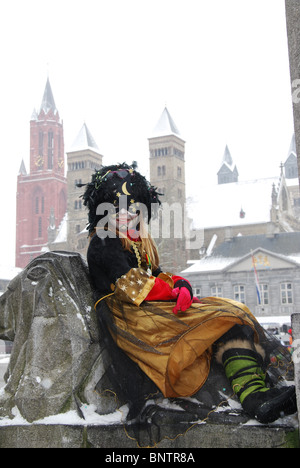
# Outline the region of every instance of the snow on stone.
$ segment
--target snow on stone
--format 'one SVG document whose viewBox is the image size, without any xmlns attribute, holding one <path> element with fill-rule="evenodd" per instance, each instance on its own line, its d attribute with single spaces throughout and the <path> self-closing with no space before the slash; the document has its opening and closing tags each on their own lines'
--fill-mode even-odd
<svg viewBox="0 0 300 468">
<path fill-rule="evenodd" d="M 22 417 L 17 407 L 13 408 L 12 411 L 14 418 L 12 419 L 7 417 L 3 418 L 0 418 L 0 426 L 29 425 L 43 424 L 48 425 L 103 425 L 120 424 L 125 421 L 128 411 L 127 405 L 125 405 L 113 413 L 102 415 L 97 414 L 95 405 L 88 405 L 84 404 L 80 408 L 84 416 L 83 420 L 74 409 L 64 413 L 47 417 L 30 423 Z"/>
<path fill-rule="evenodd" d="M 67 240 L 67 229 L 68 213 L 66 213 L 58 229 L 58 233 L 54 242 L 55 243 L 59 243 L 66 242 Z"/>
</svg>

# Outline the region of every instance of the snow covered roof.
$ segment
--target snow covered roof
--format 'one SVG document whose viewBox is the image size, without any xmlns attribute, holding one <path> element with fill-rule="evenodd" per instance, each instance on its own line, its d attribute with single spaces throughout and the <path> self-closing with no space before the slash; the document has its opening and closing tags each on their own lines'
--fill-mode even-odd
<svg viewBox="0 0 300 468">
<path fill-rule="evenodd" d="M 231 264 L 235 261 L 236 261 L 236 258 L 232 258 L 228 257 L 229 258 L 215 257 L 205 257 L 201 259 L 196 261 L 190 266 L 181 272 L 182 274 L 191 273 L 216 271 L 220 271 L 222 270 Z"/>
<path fill-rule="evenodd" d="M 277 233 L 272 236 L 259 235 L 247 236 L 237 236 L 228 241 L 222 243 L 213 250 L 212 255 L 208 255 L 199 260 L 195 261 L 192 265 L 185 269 L 182 273 L 190 273 L 219 271 L 223 271 L 231 267 L 253 254 L 254 255 L 258 252 L 265 252 L 266 254 L 288 262 L 300 267 L 300 232 L 288 232 L 286 233 Z"/>
<path fill-rule="evenodd" d="M 99 149 L 93 137 L 86 124 L 84 123 L 77 136 L 68 152 L 72 152 L 90 149 L 100 154 Z"/>
<path fill-rule="evenodd" d="M 252 224 L 265 223 L 270 221 L 270 211 L 272 200 L 271 198 L 273 185 L 277 188 L 281 177 L 274 177 L 272 178 L 259 179 L 248 181 L 244 181 L 208 186 L 200 186 L 197 190 L 197 194 L 187 202 L 188 215 L 192 220 L 194 229 Z M 241 218 L 241 209 L 243 213 Z"/>
<path fill-rule="evenodd" d="M 178 129 L 167 108 L 165 107 L 161 115 L 159 120 L 154 128 L 152 133 L 151 138 L 164 136 L 175 135 L 180 137 L 181 139 L 180 133 Z"/>
</svg>

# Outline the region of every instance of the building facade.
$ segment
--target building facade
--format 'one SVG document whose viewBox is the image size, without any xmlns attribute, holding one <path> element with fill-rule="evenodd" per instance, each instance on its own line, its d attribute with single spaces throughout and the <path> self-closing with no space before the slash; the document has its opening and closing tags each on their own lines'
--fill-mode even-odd
<svg viewBox="0 0 300 468">
<path fill-rule="evenodd" d="M 182 272 L 182 275 L 190 281 L 197 297 L 216 296 L 230 298 L 246 304 L 256 317 L 289 316 L 293 313 L 300 312 L 300 232 L 290 232 L 270 235 L 238 236 L 224 242 L 214 249 L 212 253 L 195 262 Z"/>
<path fill-rule="evenodd" d="M 64 144 L 63 125 L 56 107 L 49 80 L 48 78 L 39 112 L 34 111 L 30 121 L 30 170 L 28 174 L 23 161 L 22 162 L 17 181 L 16 233 L 16 266 L 23 268 L 47 246 L 49 239 L 58 228 L 66 212 L 67 204 L 67 182 L 64 174 L 65 170 L 64 163 Z"/>
</svg>

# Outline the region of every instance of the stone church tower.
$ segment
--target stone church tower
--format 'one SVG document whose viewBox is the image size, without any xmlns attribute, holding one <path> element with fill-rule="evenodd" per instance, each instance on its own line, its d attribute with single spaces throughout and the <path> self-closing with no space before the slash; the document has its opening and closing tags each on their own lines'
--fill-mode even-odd
<svg viewBox="0 0 300 468">
<path fill-rule="evenodd" d="M 34 258 L 38 256 L 48 243 L 49 239 L 59 226 L 65 214 L 67 205 L 67 185 L 64 173 L 64 144 L 63 125 L 56 107 L 49 79 L 47 80 L 41 106 L 38 112 L 34 110 L 30 122 L 30 172 L 27 173 L 24 162 L 22 161 L 17 181 L 16 237 L 16 266 L 23 268 Z"/>
<path fill-rule="evenodd" d="M 97 170 L 101 168 L 103 156 L 101 155 L 98 147 L 85 122 L 67 154 L 67 163 L 68 167 L 67 178 L 68 195 L 67 220 L 67 248 L 72 251 L 76 251 L 85 256 L 88 243 L 86 227 L 87 223 L 87 211 L 82 202 L 81 196 L 85 188 L 77 187 L 77 184 L 84 184 L 89 182 L 93 173 Z"/>
<path fill-rule="evenodd" d="M 163 201 L 169 203 L 178 202 L 184 204 L 186 196 L 185 189 L 185 142 L 182 138 L 167 108 L 165 108 L 158 122 L 153 131 L 152 135 L 149 139 L 150 161 L 150 179 L 152 184 L 157 187 L 164 194 Z"/>
<path fill-rule="evenodd" d="M 162 267 L 166 270 L 173 272 L 178 272 L 186 267 L 187 255 L 185 243 L 185 206 L 186 196 L 185 173 L 185 142 L 182 138 L 176 125 L 167 108 L 165 108 L 149 139 L 150 165 L 150 178 L 151 184 L 158 188 L 158 191 L 163 194 L 161 200 L 164 206 L 160 214 L 160 226 L 164 225 L 170 228 L 170 235 L 164 235 L 163 228 L 160 228 L 159 237 L 155 238 L 158 245 Z"/>
</svg>

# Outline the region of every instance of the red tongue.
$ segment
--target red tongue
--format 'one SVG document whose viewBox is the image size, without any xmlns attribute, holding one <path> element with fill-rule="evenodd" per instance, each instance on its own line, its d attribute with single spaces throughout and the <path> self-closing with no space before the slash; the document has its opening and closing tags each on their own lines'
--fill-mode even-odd
<svg viewBox="0 0 300 468">
<path fill-rule="evenodd" d="M 127 236 L 130 240 L 135 241 L 140 241 L 140 239 L 138 231 L 137 231 L 133 229 L 129 229 L 127 232 Z"/>
</svg>

